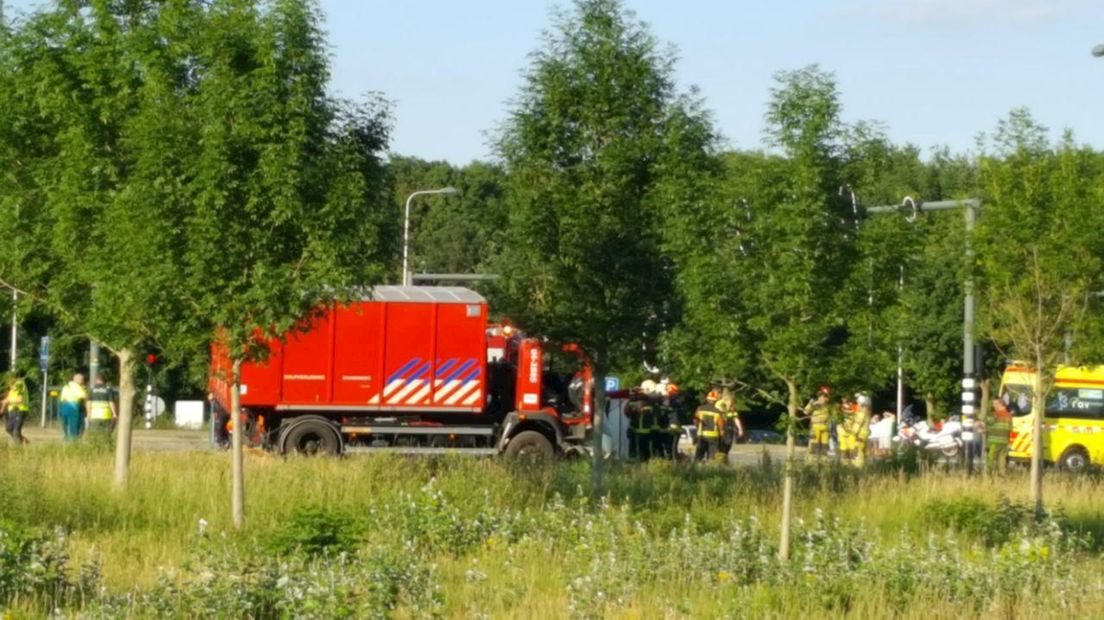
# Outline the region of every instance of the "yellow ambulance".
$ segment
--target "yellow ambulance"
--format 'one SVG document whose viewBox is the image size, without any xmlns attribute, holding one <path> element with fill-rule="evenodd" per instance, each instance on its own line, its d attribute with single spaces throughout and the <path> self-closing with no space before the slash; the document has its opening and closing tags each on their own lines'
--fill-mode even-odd
<svg viewBox="0 0 1104 620">
<path fill-rule="evenodd" d="M 1092 464 L 1104 464 L 1104 366 L 1086 367 L 1059 366 L 1055 373 L 1055 382 L 1047 399 L 1044 419 L 1043 456 L 1044 461 L 1057 464 L 1060 468 L 1072 471 L 1080 471 Z M 1022 364 L 1012 364 L 1003 372 L 1000 397 L 1008 403 L 1014 415 L 1010 441 L 1009 456 L 1014 459 L 1031 459 L 1033 424 L 1032 402 L 1034 370 Z"/>
</svg>

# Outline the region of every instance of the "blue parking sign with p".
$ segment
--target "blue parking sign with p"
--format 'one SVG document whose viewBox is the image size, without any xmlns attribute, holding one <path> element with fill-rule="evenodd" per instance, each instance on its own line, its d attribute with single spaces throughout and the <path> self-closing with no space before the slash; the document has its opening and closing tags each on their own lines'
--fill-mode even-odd
<svg viewBox="0 0 1104 620">
<path fill-rule="evenodd" d="M 620 389 L 620 381 L 619 377 L 613 376 L 607 376 L 604 380 L 604 388 L 606 392 L 616 391 Z"/>
</svg>

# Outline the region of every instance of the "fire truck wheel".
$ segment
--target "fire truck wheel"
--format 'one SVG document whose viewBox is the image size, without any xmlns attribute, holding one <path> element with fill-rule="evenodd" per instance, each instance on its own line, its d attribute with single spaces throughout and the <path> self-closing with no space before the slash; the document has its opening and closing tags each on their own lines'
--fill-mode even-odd
<svg viewBox="0 0 1104 620">
<path fill-rule="evenodd" d="M 550 460 L 554 454 L 553 444 L 542 434 L 536 431 L 522 431 L 512 438 L 506 446 L 504 453 L 507 458 L 514 460 L 538 461 L 545 460 Z"/>
<path fill-rule="evenodd" d="M 340 439 L 335 428 L 330 423 L 319 420 L 304 420 L 297 424 L 288 431 L 284 441 L 284 452 L 308 456 L 322 455 L 337 456 L 341 448 Z"/>
<path fill-rule="evenodd" d="M 1060 457 L 1058 461 L 1058 467 L 1064 471 L 1075 472 L 1083 471 L 1090 465 L 1090 459 L 1088 454 L 1085 449 L 1079 446 L 1073 446 L 1066 449 Z"/>
</svg>

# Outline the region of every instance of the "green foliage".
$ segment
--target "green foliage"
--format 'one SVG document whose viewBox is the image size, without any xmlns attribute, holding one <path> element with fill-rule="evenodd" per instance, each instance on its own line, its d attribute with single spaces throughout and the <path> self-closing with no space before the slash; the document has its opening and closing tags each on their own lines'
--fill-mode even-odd
<svg viewBox="0 0 1104 620">
<path fill-rule="evenodd" d="M 301 553 L 313 556 L 329 553 L 348 551 L 352 548 L 355 541 L 353 530 L 362 523 L 350 515 L 321 507 L 299 507 L 290 516 L 272 535 L 266 542 L 267 548 L 273 553 L 284 556 Z"/>
<path fill-rule="evenodd" d="M 663 462 L 611 468 L 604 498 L 590 495 L 586 464 L 563 464 L 542 470 L 519 470 L 493 460 L 373 457 L 338 460 L 272 460 L 257 456 L 248 466 L 256 472 L 250 526 L 241 535 L 229 536 L 229 508 L 213 490 L 227 486 L 221 454 L 137 454 L 129 495 L 112 494 L 104 471 L 111 459 L 96 452 L 37 446 L 17 451 L 0 448 L 1 488 L 0 517 L 18 525 L 3 528 L 20 540 L 39 540 L 38 552 L 12 543 L 0 568 L 25 575 L 1 586 L 46 573 L 65 578 L 64 597 L 21 595 L 0 605 L 33 617 L 59 608 L 62 615 L 159 617 L 324 616 L 539 615 L 630 615 L 641 608 L 665 615 L 717 617 L 738 608 L 754 615 L 871 613 L 906 616 L 929 613 L 935 606 L 946 617 L 983 613 L 1012 598 L 1033 610 L 1063 608 L 1078 616 L 1093 616 L 1103 601 L 1093 587 L 1101 561 L 1078 530 L 1099 523 L 1094 480 L 1056 475 L 1067 517 L 1052 516 L 1038 526 L 1023 520 L 1022 504 L 997 499 L 1015 495 L 1023 477 L 965 479 L 925 469 L 916 477 L 843 468 L 798 471 L 792 561 L 781 566 L 771 517 L 777 509 L 781 468 L 689 468 Z M 344 540 L 315 550 L 269 547 L 272 537 L 293 533 L 287 541 Z M 35 574 L 36 562 L 59 569 Z M 983 527 L 996 522 L 998 538 Z"/>
<path fill-rule="evenodd" d="M 843 200 L 838 191 L 843 179 L 839 139 L 844 128 L 839 118 L 838 93 L 833 76 L 812 67 L 797 71 L 779 73 L 768 109 L 769 138 L 787 154 L 782 177 L 775 180 L 773 193 L 761 192 L 750 205 L 750 235 L 756 249 L 744 261 L 748 275 L 743 281 L 748 284 L 742 293 L 749 308 L 747 326 L 756 336 L 761 363 L 774 379 L 789 386 L 788 402 L 795 407 L 798 392 L 815 383 L 823 382 L 832 357 L 838 355 L 846 333 L 846 318 L 855 302 L 845 285 L 855 254 L 853 237 L 848 228 L 855 219 L 849 199 Z"/>
<path fill-rule="evenodd" d="M 9 609 L 19 606 L 45 610 L 79 607 L 98 596 L 101 585 L 99 578 L 99 568 L 95 558 L 79 566 L 78 574 L 75 579 L 69 574 L 71 567 L 66 538 L 62 532 L 56 531 L 49 535 L 28 532 L 10 523 L 0 522 L 0 607 Z"/>
<path fill-rule="evenodd" d="M 440 197 L 428 196 L 413 201 L 411 208 L 411 231 L 410 262 L 413 272 L 448 273 L 477 273 L 489 271 L 491 263 L 507 244 L 506 230 L 507 220 L 506 204 L 504 200 L 504 174 L 499 166 L 477 161 L 462 167 L 456 167 L 444 162 L 426 162 L 415 158 L 392 156 L 387 164 L 394 218 L 394 239 L 401 244 L 403 210 L 407 199 L 414 191 L 452 186 L 460 191 L 459 196 Z M 397 243 L 393 250 L 395 256 L 400 256 L 401 248 Z"/>
<path fill-rule="evenodd" d="M 318 8 L 313 2 L 286 0 L 262 12 L 251 3 L 215 2 L 207 10 L 208 19 L 197 44 L 197 66 L 203 78 L 195 87 L 194 102 L 200 139 L 189 189 L 194 201 L 188 224 L 184 274 L 199 334 L 214 326 L 225 326 L 234 355 L 250 353 L 256 329 L 275 336 L 289 329 L 324 302 L 353 294 L 355 288 L 382 278 L 386 246 L 378 235 L 389 214 L 380 198 L 383 172 L 379 158 L 388 137 L 386 110 L 377 103 L 358 105 L 331 101 L 325 94 L 328 71 Z"/>
<path fill-rule="evenodd" d="M 510 216 L 508 231 L 510 242 L 497 262 L 506 278 L 500 289 L 508 311 L 524 326 L 559 341 L 578 341 L 602 364 L 636 365 L 642 341 L 652 341 L 670 318 L 671 268 L 661 249 L 663 212 L 687 208 L 687 193 L 676 189 L 687 169 L 678 165 L 682 156 L 697 157 L 713 146 L 708 120 L 694 101 L 677 95 L 672 74 L 673 60 L 643 26 L 615 0 L 579 0 L 570 14 L 561 14 L 523 76 L 524 84 L 496 145 L 506 167 Z"/>
<path fill-rule="evenodd" d="M 1006 544 L 1015 533 L 1033 523 L 1032 510 L 1026 505 L 1015 503 L 1002 496 L 995 503 L 988 503 L 976 498 L 963 498 L 951 500 L 936 500 L 929 503 L 923 509 L 924 518 L 934 527 L 942 529 L 952 528 L 962 533 L 984 541 L 987 546 Z"/>
<path fill-rule="evenodd" d="M 1093 333 L 1091 326 L 1097 319 L 1087 311 L 1091 294 L 1101 289 L 1103 272 L 1100 257 L 1104 250 L 1099 237 L 1091 232 L 1099 227 L 1101 214 L 1092 204 L 1101 180 L 1100 158 L 1087 149 L 1077 147 L 1069 134 L 1053 148 L 1047 141 L 1045 128 L 1038 124 L 1026 110 L 1014 110 L 998 127 L 991 144 L 993 151 L 982 157 L 980 166 L 987 199 L 978 233 L 979 261 L 988 297 L 988 331 L 996 342 L 1012 357 L 1049 369 L 1060 359 L 1066 334 Z M 1085 351 L 1100 348 L 1097 342 L 1074 339 Z"/>
<path fill-rule="evenodd" d="M 162 617 L 362 618 L 391 618 L 399 606 L 416 617 L 436 617 L 440 601 L 432 567 L 422 564 L 408 553 L 388 548 L 368 548 L 357 553 L 324 554 L 320 557 L 297 555 L 278 557 L 237 553 L 230 549 L 211 544 L 198 554 L 187 573 L 165 572 L 151 591 L 136 593 L 131 604 L 147 613 Z"/>
<path fill-rule="evenodd" d="M 386 106 L 373 99 L 359 105 L 326 96 L 327 62 L 317 5 L 309 0 L 281 0 L 273 3 L 181 0 L 151 3 L 62 3 L 38 10 L 16 23 L 0 43 L 0 108 L 8 120 L 0 133 L 0 199 L 5 213 L 0 230 L 7 241 L 0 250 L 0 279 L 43 304 L 66 332 L 92 336 L 117 352 L 159 345 L 173 364 L 204 365 L 206 344 L 215 324 L 230 325 L 242 342 L 257 328 L 285 329 L 320 303 L 381 278 L 388 255 L 382 223 L 391 216 L 385 205 L 382 161 L 389 125 Z"/>
</svg>

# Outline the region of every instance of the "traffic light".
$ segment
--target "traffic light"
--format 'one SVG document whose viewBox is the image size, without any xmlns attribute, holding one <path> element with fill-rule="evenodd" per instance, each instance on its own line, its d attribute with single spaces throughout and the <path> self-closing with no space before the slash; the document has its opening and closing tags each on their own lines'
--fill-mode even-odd
<svg viewBox="0 0 1104 620">
<path fill-rule="evenodd" d="M 146 357 L 146 361 L 147 365 L 151 367 L 155 366 L 158 361 L 158 356 L 154 353 L 149 353 Z"/>
</svg>

